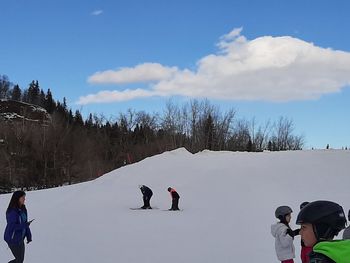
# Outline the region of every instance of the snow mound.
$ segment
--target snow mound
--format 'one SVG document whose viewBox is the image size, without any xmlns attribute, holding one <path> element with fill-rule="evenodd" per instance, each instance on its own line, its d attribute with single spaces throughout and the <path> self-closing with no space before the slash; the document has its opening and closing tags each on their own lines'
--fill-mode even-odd
<svg viewBox="0 0 350 263">
<path fill-rule="evenodd" d="M 91 182 L 59 188 L 30 192 L 27 196 L 27 205 L 30 218 L 36 218 L 32 225 L 33 241 L 27 248 L 26 262 L 42 263 L 46 262 L 57 263 L 67 262 L 102 263 L 122 262 L 127 263 L 186 262 L 190 263 L 235 262 L 278 262 L 274 250 L 274 241 L 270 233 L 270 225 L 275 222 L 274 213 L 275 208 L 280 205 L 290 205 L 295 212 L 292 219 L 293 229 L 300 202 L 323 199 L 335 201 L 343 205 L 344 209 L 349 209 L 350 191 L 349 161 L 350 151 L 309 151 L 249 153 L 204 151 L 193 155 L 182 148 L 156 156 L 111 172 Z M 134 211 L 129 209 L 142 206 L 142 199 L 138 184 L 144 184 L 152 188 L 154 195 L 150 204 L 159 209 Z M 170 207 L 169 186 L 173 187 L 179 191 L 181 212 L 162 211 Z M 10 196 L 3 194 L 0 198 L 0 230 L 5 228 L 5 212 Z M 6 245 L 3 241 L 0 250 L 0 258 L 5 261 L 11 259 L 10 251 L 6 249 Z M 296 237 L 295 242 L 298 258 L 300 238 Z"/>
</svg>

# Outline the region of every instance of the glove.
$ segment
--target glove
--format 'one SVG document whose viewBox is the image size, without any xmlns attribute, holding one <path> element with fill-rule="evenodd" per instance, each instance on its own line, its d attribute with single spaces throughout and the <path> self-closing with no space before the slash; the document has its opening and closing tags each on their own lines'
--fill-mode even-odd
<svg viewBox="0 0 350 263">
<path fill-rule="evenodd" d="M 290 235 L 293 239 L 294 238 L 294 234 L 293 230 L 289 229 L 287 229 L 286 234 Z"/>
<path fill-rule="evenodd" d="M 294 236 L 296 236 L 300 234 L 300 229 L 297 229 L 293 231 Z"/>
</svg>

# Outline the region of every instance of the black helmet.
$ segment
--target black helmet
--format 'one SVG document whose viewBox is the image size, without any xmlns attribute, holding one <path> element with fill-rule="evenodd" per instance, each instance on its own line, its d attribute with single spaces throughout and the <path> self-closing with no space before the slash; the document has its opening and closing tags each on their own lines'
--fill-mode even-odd
<svg viewBox="0 0 350 263">
<path fill-rule="evenodd" d="M 304 208 L 305 206 L 309 204 L 309 202 L 304 202 L 300 204 L 300 210 Z"/>
<path fill-rule="evenodd" d="M 287 215 L 293 212 L 291 208 L 288 206 L 281 206 L 277 208 L 275 212 L 275 217 L 279 219 L 282 219 Z"/>
<path fill-rule="evenodd" d="M 323 239 L 332 239 L 336 235 L 343 229 L 345 228 L 346 222 L 345 214 L 342 207 L 338 204 L 330 201 L 316 201 L 308 204 L 299 212 L 296 223 L 297 224 L 309 223 L 313 225 L 315 235 L 318 240 Z"/>
<path fill-rule="evenodd" d="M 166 189 L 170 192 L 172 189 L 173 188 L 169 187 Z"/>
</svg>

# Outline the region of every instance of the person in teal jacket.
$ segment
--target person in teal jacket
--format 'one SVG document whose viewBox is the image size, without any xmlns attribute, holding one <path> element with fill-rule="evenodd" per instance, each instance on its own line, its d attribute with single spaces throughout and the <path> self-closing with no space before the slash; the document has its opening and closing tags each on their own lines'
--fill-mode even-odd
<svg viewBox="0 0 350 263">
<path fill-rule="evenodd" d="M 315 201 L 307 205 L 299 212 L 296 223 L 302 226 L 300 231 L 301 237 L 306 246 L 312 247 L 312 251 L 309 255 L 310 259 L 309 263 L 350 263 L 350 240 L 332 240 L 341 230 L 345 228 L 346 222 L 345 214 L 342 207 L 336 203 L 328 201 Z"/>
</svg>

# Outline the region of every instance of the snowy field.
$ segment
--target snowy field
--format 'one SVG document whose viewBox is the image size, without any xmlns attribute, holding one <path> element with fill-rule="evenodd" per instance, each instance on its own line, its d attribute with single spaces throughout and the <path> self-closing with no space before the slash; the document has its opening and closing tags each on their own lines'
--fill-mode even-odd
<svg viewBox="0 0 350 263">
<path fill-rule="evenodd" d="M 30 219 L 36 218 L 31 227 L 33 235 L 33 242 L 27 246 L 26 263 L 141 263 L 198 263 L 261 262 L 265 263 L 278 262 L 274 250 L 274 240 L 270 233 L 270 225 L 275 222 L 274 213 L 275 208 L 280 205 L 289 205 L 295 211 L 292 216 L 292 228 L 296 228 L 295 221 L 301 202 L 321 199 L 334 201 L 340 203 L 346 211 L 350 208 L 350 151 L 331 150 L 325 151 L 268 152 L 260 153 L 204 152 L 193 155 L 183 149 L 178 149 L 111 172 L 94 181 L 60 188 L 27 193 L 27 206 Z M 152 188 L 154 193 L 151 204 L 159 209 L 152 210 L 129 210 L 142 205 L 142 197 L 138 188 L 138 184 L 144 184 Z M 166 188 L 170 186 L 174 187 L 180 195 L 180 212 L 162 211 L 170 207 L 170 196 Z M 0 229 L 3 233 L 5 226 L 5 211 L 9 201 L 10 195 L 0 195 Z M 3 240 L 0 247 L 0 262 L 8 262 L 12 257 Z M 300 236 L 295 238 L 297 258 L 296 262 L 300 262 L 299 255 Z"/>
</svg>

